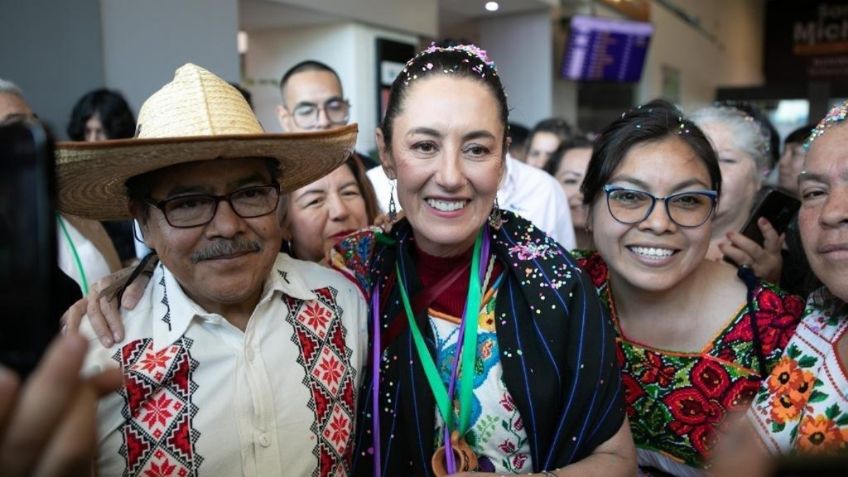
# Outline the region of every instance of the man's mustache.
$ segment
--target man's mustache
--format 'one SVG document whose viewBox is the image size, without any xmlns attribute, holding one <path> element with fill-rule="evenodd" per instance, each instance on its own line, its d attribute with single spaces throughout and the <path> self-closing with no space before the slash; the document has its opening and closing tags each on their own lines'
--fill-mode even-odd
<svg viewBox="0 0 848 477">
<path fill-rule="evenodd" d="M 256 241 L 246 239 L 222 240 L 215 241 L 212 245 L 194 252 L 190 258 L 193 264 L 203 261 L 232 255 L 245 252 L 259 252 L 262 248 L 260 243 Z"/>
</svg>

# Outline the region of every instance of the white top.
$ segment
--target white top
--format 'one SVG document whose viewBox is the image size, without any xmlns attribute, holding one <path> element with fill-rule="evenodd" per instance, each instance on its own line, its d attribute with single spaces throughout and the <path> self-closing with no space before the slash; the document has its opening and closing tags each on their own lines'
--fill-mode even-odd
<svg viewBox="0 0 848 477">
<path fill-rule="evenodd" d="M 56 219 L 62 223 L 57 223 L 58 255 L 59 268 L 74 280 L 82 290 L 83 286 L 82 275 L 78 266 L 82 266 L 88 288 L 97 281 L 111 273 L 107 260 L 95 245 L 78 231 L 70 222 L 61 218 Z M 79 258 L 80 264 L 78 265 L 74 254 L 74 250 Z M 64 226 L 67 234 L 63 231 L 62 226 Z"/>
<path fill-rule="evenodd" d="M 98 475 L 198 475 L 233 476 L 284 475 L 289 476 L 348 475 L 353 446 L 356 395 L 367 350 L 367 307 L 356 287 L 336 271 L 280 254 L 265 284 L 263 293 L 243 333 L 218 314 L 208 313 L 186 296 L 172 274 L 160 264 L 156 269 L 141 301 L 134 310 L 123 312 L 127 338 L 109 350 L 92 341 L 84 368 L 85 374 L 120 365 L 124 371 L 124 388 L 102 399 L 98 409 L 99 452 Z M 95 338 L 87 319 L 81 329 L 94 342 Z"/>
<path fill-rule="evenodd" d="M 802 319 L 770 376 L 761 382 L 760 389 L 747 415 L 765 447 L 773 454 L 785 454 L 822 455 L 844 453 L 848 439 L 848 363 L 843 363 L 839 356 L 838 343 L 848 331 L 848 310 L 845 303 L 823 288 L 813 292 L 808 298 Z"/>
<path fill-rule="evenodd" d="M 515 213 L 530 221 L 557 241 L 566 249 L 571 250 L 576 246 L 576 242 L 567 197 L 556 179 L 540 169 L 525 164 L 507 155 L 506 162 L 506 171 L 497 195 L 498 202 L 501 208 Z M 380 166 L 367 170 L 367 175 L 373 185 L 379 205 L 383 212 L 387 212 L 391 191 L 391 181 Z M 397 210 L 401 210 L 395 191 L 395 200 Z"/>
</svg>

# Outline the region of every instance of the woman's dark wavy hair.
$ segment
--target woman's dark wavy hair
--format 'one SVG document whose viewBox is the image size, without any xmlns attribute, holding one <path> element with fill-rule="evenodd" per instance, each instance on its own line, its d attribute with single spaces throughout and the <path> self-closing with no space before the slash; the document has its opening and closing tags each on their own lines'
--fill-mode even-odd
<svg viewBox="0 0 848 477">
<path fill-rule="evenodd" d="M 135 118 L 128 104 L 122 95 L 115 91 L 102 88 L 88 92 L 78 100 L 72 111 L 71 118 L 67 128 L 67 132 L 70 139 L 76 141 L 85 141 L 85 124 L 93 115 L 98 114 L 108 139 L 118 139 L 131 138 L 135 135 L 136 123 Z"/>
<path fill-rule="evenodd" d="M 451 75 L 457 78 L 467 78 L 485 85 L 492 93 L 497 101 L 501 121 L 504 127 L 504 152 L 508 135 L 508 104 L 504 89 L 494 63 L 485 61 L 478 55 L 460 48 L 464 47 L 477 48 L 473 45 L 460 45 L 452 41 L 442 41 L 420 52 L 406 64 L 402 72 L 397 76 L 392 85 L 386 111 L 380 126 L 386 146 L 390 150 L 393 131 L 393 121 L 402 111 L 405 98 L 410 87 L 425 78 L 437 75 Z"/>
<path fill-rule="evenodd" d="M 591 205 L 608 182 L 627 154 L 633 147 L 643 143 L 659 141 L 671 137 L 677 137 L 689 146 L 706 167 L 710 176 L 711 188 L 721 195 L 721 174 L 716 154 L 709 141 L 701 130 L 676 107 L 665 100 L 654 100 L 648 103 L 628 111 L 606 128 L 595 141 L 595 145 L 581 189 L 584 196 L 584 204 Z"/>
</svg>

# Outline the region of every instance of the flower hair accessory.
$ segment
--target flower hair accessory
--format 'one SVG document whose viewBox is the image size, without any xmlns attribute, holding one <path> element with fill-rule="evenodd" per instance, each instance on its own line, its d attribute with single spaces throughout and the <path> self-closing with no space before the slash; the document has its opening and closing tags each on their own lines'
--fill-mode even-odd
<svg viewBox="0 0 848 477">
<path fill-rule="evenodd" d="M 828 113 L 817 125 L 806 140 L 804 144 L 805 150 L 809 150 L 813 142 L 824 134 L 826 130 L 843 122 L 848 118 L 848 100 L 846 100 L 831 109 Z"/>
</svg>

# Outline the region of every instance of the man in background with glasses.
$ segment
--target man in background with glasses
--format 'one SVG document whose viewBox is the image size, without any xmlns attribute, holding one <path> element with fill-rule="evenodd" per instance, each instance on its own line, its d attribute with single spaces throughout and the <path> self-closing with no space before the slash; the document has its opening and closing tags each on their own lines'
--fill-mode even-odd
<svg viewBox="0 0 848 477">
<path fill-rule="evenodd" d="M 280 82 L 282 102 L 277 108 L 278 119 L 284 132 L 300 132 L 332 129 L 347 125 L 350 117 L 350 103 L 344 96 L 341 81 L 336 71 L 324 63 L 313 60 L 305 60 L 289 68 L 283 75 Z M 362 154 L 356 154 L 365 169 L 369 169 L 378 165 L 377 161 Z"/>
</svg>

